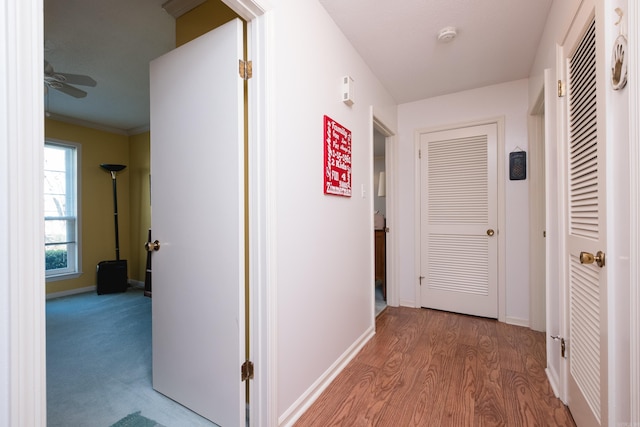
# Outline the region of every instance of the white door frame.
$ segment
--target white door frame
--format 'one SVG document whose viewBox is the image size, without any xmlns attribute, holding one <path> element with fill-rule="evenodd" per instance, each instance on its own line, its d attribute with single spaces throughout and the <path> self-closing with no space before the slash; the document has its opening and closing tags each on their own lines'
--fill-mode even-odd
<svg viewBox="0 0 640 427">
<path fill-rule="evenodd" d="M 42 177 L 44 141 L 43 44 L 43 0 L 7 0 L 0 9 L 0 21 L 5 31 L 0 32 L 0 62 L 5 76 L 0 78 L 0 98 L 3 102 L 0 107 L 0 207 L 0 274 L 0 364 L 0 424 L 16 426 L 46 426 L 45 300 L 44 253 L 43 181 Z"/>
<path fill-rule="evenodd" d="M 42 163 L 44 134 L 43 51 L 43 0 L 7 0 L 0 10 L 0 21 L 6 30 L 0 33 L 0 63 L 5 72 L 0 79 L 1 108 L 0 163 L 0 228 L 7 239 L 0 239 L 0 279 L 8 286 L 0 286 L 0 383 L 8 385 L 0 390 L 0 425 L 46 426 L 45 293 L 43 239 L 44 221 L 42 215 Z M 251 263 L 249 269 L 251 288 L 251 357 L 259 370 L 250 393 L 252 425 L 277 425 L 277 380 L 275 344 L 275 307 L 276 295 L 274 273 L 270 268 L 276 255 L 271 240 L 275 226 L 273 202 L 275 198 L 270 172 L 276 162 L 269 145 L 274 133 L 266 112 L 274 110 L 273 89 L 270 55 L 270 21 L 268 0 L 223 0 L 227 5 L 248 22 L 249 55 L 254 64 L 254 77 L 249 82 L 249 157 L 253 165 L 249 177 Z"/>
<path fill-rule="evenodd" d="M 506 255 L 505 251 L 506 245 L 506 221 L 505 214 L 506 210 L 505 191 L 505 163 L 504 159 L 505 137 L 505 116 L 476 121 L 418 129 L 414 133 L 414 180 L 415 184 L 414 205 L 415 209 L 414 218 L 414 230 L 421 230 L 420 201 L 421 196 L 420 179 L 420 162 L 419 155 L 421 134 L 489 124 L 496 124 L 497 128 L 497 196 L 498 200 L 497 217 L 498 227 L 497 231 L 498 245 L 498 321 L 506 322 Z M 421 272 L 421 249 L 420 232 L 416 232 L 414 238 L 415 272 Z M 416 277 L 414 292 L 415 292 L 415 307 L 421 307 L 421 291 L 418 277 Z"/>
<path fill-rule="evenodd" d="M 640 53 L 640 32 L 638 28 L 640 21 L 640 5 L 634 1 L 628 1 L 629 12 L 627 29 L 629 29 L 629 95 L 629 114 L 630 190 L 629 198 L 631 211 L 629 228 L 630 236 L 630 309 L 630 388 L 629 401 L 631 405 L 630 425 L 640 425 L 640 304 L 640 266 L 638 261 L 640 256 L 640 195 L 640 125 L 636 119 L 640 114 L 640 71 L 638 67 L 640 63 L 639 57 Z"/>
<path fill-rule="evenodd" d="M 546 331 L 546 269 L 545 242 L 546 222 L 545 168 L 545 91 L 543 86 L 528 118 L 530 175 L 529 180 L 530 252 L 529 256 L 530 302 L 530 314 L 529 325 L 531 329 L 538 331 Z"/>
</svg>

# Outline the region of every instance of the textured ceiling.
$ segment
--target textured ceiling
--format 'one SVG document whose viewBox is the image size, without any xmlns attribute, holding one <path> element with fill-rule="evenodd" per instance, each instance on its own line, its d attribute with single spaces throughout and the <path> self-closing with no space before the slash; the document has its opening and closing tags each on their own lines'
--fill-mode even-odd
<svg viewBox="0 0 640 427">
<path fill-rule="evenodd" d="M 449 93 L 528 77 L 552 0 L 319 0 L 397 102 L 404 103 Z M 59 72 L 90 75 L 98 82 L 96 87 L 80 87 L 88 92 L 87 98 L 77 99 L 50 89 L 45 99 L 45 107 L 53 117 L 66 116 L 130 133 L 147 127 L 149 122 L 149 92 L 148 73 L 149 61 L 172 49 L 175 44 L 175 20 L 160 7 L 166 0 L 45 0 L 45 59 Z M 458 27 L 458 37 L 449 43 L 437 43 L 436 34 L 445 26 Z"/>
</svg>

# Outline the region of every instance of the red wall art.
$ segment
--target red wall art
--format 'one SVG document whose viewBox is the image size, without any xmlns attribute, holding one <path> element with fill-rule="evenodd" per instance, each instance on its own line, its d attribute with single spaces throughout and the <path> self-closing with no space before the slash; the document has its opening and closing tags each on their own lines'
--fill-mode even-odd
<svg viewBox="0 0 640 427">
<path fill-rule="evenodd" d="M 351 179 L 352 171 L 352 139 L 350 131 L 329 117 L 324 115 L 324 193 L 329 194 L 350 197 L 352 194 L 352 183 Z"/>
</svg>

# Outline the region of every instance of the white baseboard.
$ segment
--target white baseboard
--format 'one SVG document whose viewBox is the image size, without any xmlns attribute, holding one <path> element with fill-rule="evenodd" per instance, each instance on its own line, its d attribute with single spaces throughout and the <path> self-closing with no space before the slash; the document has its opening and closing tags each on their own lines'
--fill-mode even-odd
<svg viewBox="0 0 640 427">
<path fill-rule="evenodd" d="M 89 286 L 87 287 L 79 288 L 63 291 L 52 293 L 46 294 L 46 300 L 51 299 L 63 297 L 83 293 L 92 292 L 96 292 L 96 286 Z M 144 289 L 144 282 L 136 280 L 129 279 L 128 282 L 129 286 L 137 288 Z"/>
<path fill-rule="evenodd" d="M 356 355 L 362 348 L 375 334 L 375 330 L 373 326 L 367 329 L 363 335 L 350 346 L 336 362 L 304 393 L 279 417 L 278 426 L 292 426 L 317 399 L 321 394 Z"/>
<path fill-rule="evenodd" d="M 67 296 L 83 293 L 92 292 L 96 292 L 96 286 L 90 286 L 88 287 L 78 288 L 69 290 L 51 293 L 50 293 L 46 295 L 46 299 L 52 299 Z"/>
<path fill-rule="evenodd" d="M 514 317 L 506 317 L 505 319 L 505 323 L 517 326 L 530 327 L 529 320 L 527 319 L 518 318 Z"/>
<path fill-rule="evenodd" d="M 556 372 L 553 370 L 547 367 L 545 370 L 548 380 L 553 391 L 555 396 L 558 398 L 562 400 L 562 399 L 559 392 L 559 386 L 558 382 L 559 380 Z"/>
<path fill-rule="evenodd" d="M 144 282 L 136 280 L 130 279 L 128 280 L 128 284 L 132 287 L 143 289 L 144 289 L 145 285 Z"/>
<path fill-rule="evenodd" d="M 417 307 L 415 301 L 411 300 L 400 300 L 399 304 L 401 307 L 418 308 L 420 307 L 418 305 Z"/>
</svg>

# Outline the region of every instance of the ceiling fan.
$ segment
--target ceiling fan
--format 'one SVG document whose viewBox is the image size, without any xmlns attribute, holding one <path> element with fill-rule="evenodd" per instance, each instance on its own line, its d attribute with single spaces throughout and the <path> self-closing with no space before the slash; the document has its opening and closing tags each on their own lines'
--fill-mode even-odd
<svg viewBox="0 0 640 427">
<path fill-rule="evenodd" d="M 84 98 L 88 93 L 71 85 L 77 85 L 95 87 L 97 83 L 94 79 L 86 75 L 83 75 L 64 73 L 55 72 L 52 66 L 45 59 L 44 68 L 44 81 L 47 88 L 55 89 L 76 98 Z"/>
</svg>

